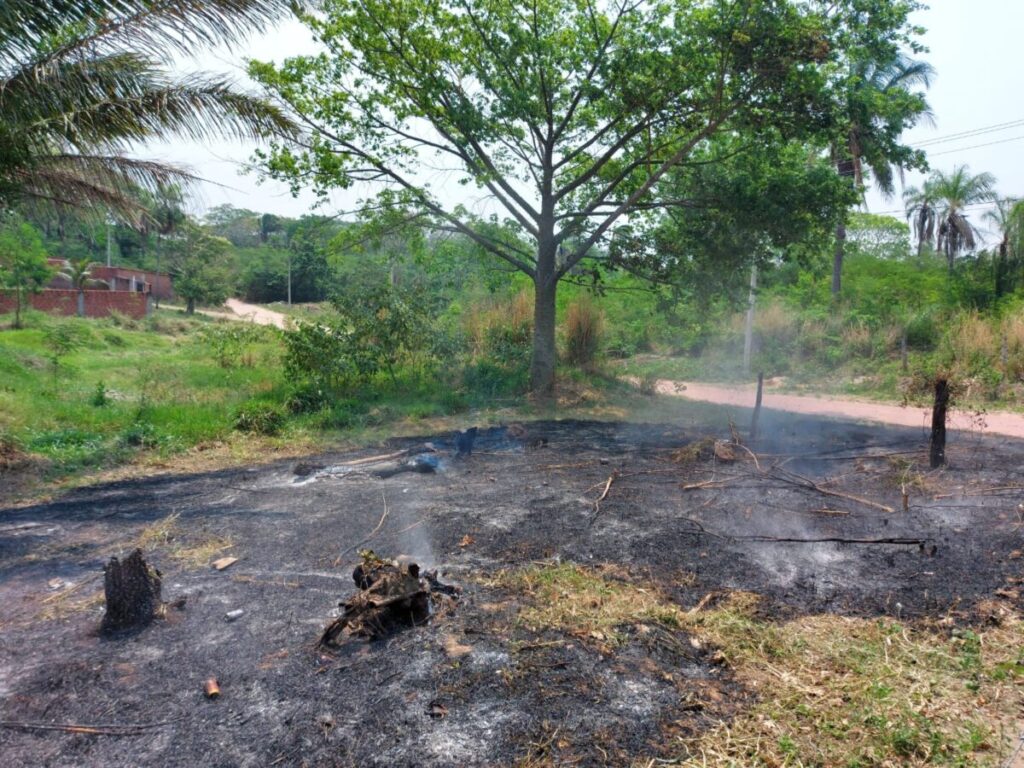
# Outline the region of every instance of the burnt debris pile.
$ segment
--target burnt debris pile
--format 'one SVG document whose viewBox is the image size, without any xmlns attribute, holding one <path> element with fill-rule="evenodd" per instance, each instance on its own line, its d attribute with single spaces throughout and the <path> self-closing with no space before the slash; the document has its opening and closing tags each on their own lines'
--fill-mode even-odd
<svg viewBox="0 0 1024 768">
<path fill-rule="evenodd" d="M 367 549 L 361 553 L 362 561 L 353 571 L 353 580 L 358 591 L 347 600 L 339 603 L 343 613 L 326 626 L 320 640 L 321 648 L 339 648 L 350 638 L 373 640 L 383 639 L 398 631 L 425 624 L 431 617 L 451 610 L 461 591 L 457 587 L 440 582 L 435 572 L 421 571 L 417 563 L 404 561 L 384 559 Z"/>
</svg>

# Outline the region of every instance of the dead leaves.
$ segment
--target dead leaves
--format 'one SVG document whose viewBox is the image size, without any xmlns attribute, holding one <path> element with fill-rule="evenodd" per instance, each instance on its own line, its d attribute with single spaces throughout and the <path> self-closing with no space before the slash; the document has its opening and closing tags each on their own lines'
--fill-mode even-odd
<svg viewBox="0 0 1024 768">
<path fill-rule="evenodd" d="M 442 637 L 442 645 L 448 657 L 452 659 L 458 659 L 467 655 L 473 651 L 473 647 L 460 643 L 458 639 L 453 635 L 449 634 Z"/>
</svg>

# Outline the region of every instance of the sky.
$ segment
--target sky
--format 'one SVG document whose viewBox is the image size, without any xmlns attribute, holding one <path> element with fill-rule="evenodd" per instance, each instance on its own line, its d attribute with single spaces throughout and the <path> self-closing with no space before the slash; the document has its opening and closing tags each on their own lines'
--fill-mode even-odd
<svg viewBox="0 0 1024 768">
<path fill-rule="evenodd" d="M 1000 197 L 1024 197 L 1024 102 L 1019 97 L 1020 30 L 1024 28 L 1024 0 L 933 0 L 930 9 L 915 14 L 914 22 L 928 29 L 922 41 L 930 51 L 922 56 L 938 71 L 928 95 L 934 115 L 934 125 L 921 124 L 906 133 L 907 142 L 927 148 L 931 168 L 948 172 L 956 165 L 967 164 L 972 173 L 987 171 L 995 174 Z M 196 215 L 220 203 L 296 217 L 309 211 L 314 200 L 309 194 L 293 198 L 286 186 L 239 173 L 256 146 L 229 142 L 190 144 L 179 142 L 148 146 L 145 155 L 186 165 L 212 183 L 201 184 L 191 206 Z M 219 50 L 206 53 L 187 66 L 233 76 L 245 87 L 244 62 L 246 58 L 277 60 L 315 50 L 311 36 L 298 22 L 286 22 L 235 50 Z M 874 190 L 867 195 L 867 209 L 874 213 L 888 213 L 903 217 L 898 188 L 896 197 L 886 201 Z M 322 212 L 331 213 L 351 207 L 355 195 L 342 192 Z M 983 225 L 983 207 L 970 212 L 976 225 Z M 911 172 L 905 183 L 919 186 L 923 175 Z"/>
</svg>

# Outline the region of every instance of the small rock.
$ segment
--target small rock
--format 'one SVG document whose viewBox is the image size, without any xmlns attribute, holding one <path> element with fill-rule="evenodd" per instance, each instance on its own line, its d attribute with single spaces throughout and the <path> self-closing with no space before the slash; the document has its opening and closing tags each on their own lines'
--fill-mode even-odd
<svg viewBox="0 0 1024 768">
<path fill-rule="evenodd" d="M 236 620 L 245 614 L 243 609 L 235 609 L 225 613 L 225 619 L 230 622 Z"/>
</svg>

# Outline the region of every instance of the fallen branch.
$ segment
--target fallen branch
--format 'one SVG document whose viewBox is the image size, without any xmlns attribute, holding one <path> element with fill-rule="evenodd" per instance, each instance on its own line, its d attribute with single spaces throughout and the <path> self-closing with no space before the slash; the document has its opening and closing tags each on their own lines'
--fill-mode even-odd
<svg viewBox="0 0 1024 768">
<path fill-rule="evenodd" d="M 759 536 L 730 536 L 729 538 L 736 540 L 776 543 L 833 543 L 867 545 L 887 545 L 924 546 L 928 540 L 915 538 L 901 538 L 897 537 L 887 538 L 861 539 L 838 537 L 806 538 Z"/>
<path fill-rule="evenodd" d="M 372 539 L 379 531 L 383 525 L 387 517 L 389 512 L 384 492 L 382 490 L 382 499 L 384 506 L 384 511 L 376 527 L 364 539 L 357 543 L 342 551 L 334 561 L 334 567 L 337 567 L 348 553 L 361 547 Z"/>
<path fill-rule="evenodd" d="M 602 493 L 595 502 L 595 505 L 597 505 L 607 497 L 610 490 L 612 484 L 618 475 L 618 471 L 614 471 L 608 478 Z"/>
<path fill-rule="evenodd" d="M 403 450 L 392 453 L 367 457 L 346 462 L 342 462 L 339 466 L 357 466 L 379 462 L 388 461 L 403 457 L 408 454 L 408 450 Z"/>
<path fill-rule="evenodd" d="M 588 527 L 593 525 L 597 518 L 600 512 L 600 503 L 607 498 L 611 487 L 614 481 L 619 475 L 619 470 L 614 470 L 605 483 L 603 491 L 600 495 L 594 502 L 594 512 L 588 525 Z"/>
<path fill-rule="evenodd" d="M 1024 486 L 1018 485 L 1010 485 L 1008 486 L 1002 486 L 983 488 L 971 491 L 967 491 L 957 494 L 940 494 L 932 497 L 937 500 L 940 499 L 961 497 L 980 496 L 1008 491 L 1017 491 L 1024 490 Z"/>
<path fill-rule="evenodd" d="M 55 731 L 93 735 L 137 735 L 144 731 L 166 726 L 182 720 L 183 718 L 153 723 L 133 724 L 103 724 L 89 725 L 70 723 L 44 723 L 25 721 L 0 721 L 0 728 L 43 731 Z"/>
<path fill-rule="evenodd" d="M 752 459 L 758 472 L 762 472 L 763 471 L 760 465 L 757 455 L 752 451 L 741 443 L 737 443 L 733 446 L 739 448 L 745 451 Z"/>
<path fill-rule="evenodd" d="M 789 471 L 784 471 L 784 475 L 777 473 L 770 475 L 775 479 L 812 490 L 824 495 L 840 498 L 851 501 L 883 511 L 890 514 L 896 512 L 892 507 L 855 495 L 832 490 L 823 487 L 809 478 Z"/>
</svg>

